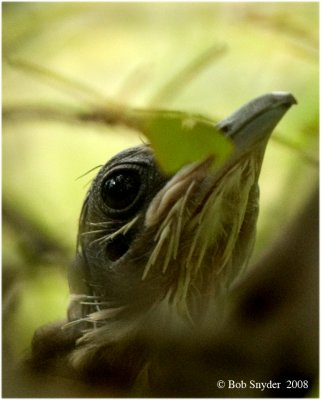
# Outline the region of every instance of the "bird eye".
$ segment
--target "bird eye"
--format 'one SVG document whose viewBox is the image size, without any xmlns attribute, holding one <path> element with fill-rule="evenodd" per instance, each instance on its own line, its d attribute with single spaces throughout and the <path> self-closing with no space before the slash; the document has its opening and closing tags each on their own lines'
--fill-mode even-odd
<svg viewBox="0 0 321 400">
<path fill-rule="evenodd" d="M 129 207 L 134 204 L 140 192 L 141 184 L 141 180 L 139 172 L 133 169 L 125 169 L 123 170 L 117 170 L 112 173 L 103 181 L 101 189 L 101 195 L 104 202 L 109 208 L 116 210 L 123 210 Z"/>
</svg>

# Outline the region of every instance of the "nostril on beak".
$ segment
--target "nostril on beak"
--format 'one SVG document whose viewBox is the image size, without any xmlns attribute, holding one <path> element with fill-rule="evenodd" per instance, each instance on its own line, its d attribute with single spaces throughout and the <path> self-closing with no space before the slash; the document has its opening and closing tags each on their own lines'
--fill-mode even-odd
<svg viewBox="0 0 321 400">
<path fill-rule="evenodd" d="M 232 128 L 232 123 L 230 122 L 223 122 L 218 124 L 217 123 L 216 127 L 218 130 L 227 135 L 231 132 Z"/>
</svg>

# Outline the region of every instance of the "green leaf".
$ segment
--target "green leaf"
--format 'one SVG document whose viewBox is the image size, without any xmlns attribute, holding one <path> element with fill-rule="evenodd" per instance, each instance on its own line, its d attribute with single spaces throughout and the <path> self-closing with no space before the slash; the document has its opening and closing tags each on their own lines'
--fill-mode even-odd
<svg viewBox="0 0 321 400">
<path fill-rule="evenodd" d="M 164 172 L 171 174 L 174 173 L 183 166 L 190 163 L 204 160 L 210 156 L 214 156 L 213 168 L 216 168 L 222 164 L 232 152 L 234 148 L 233 142 L 215 128 L 215 123 L 199 115 L 191 114 L 180 112 L 158 111 L 151 112 L 143 112 L 139 115 L 135 116 L 140 128 L 149 141 L 155 152 L 156 158 Z"/>
</svg>

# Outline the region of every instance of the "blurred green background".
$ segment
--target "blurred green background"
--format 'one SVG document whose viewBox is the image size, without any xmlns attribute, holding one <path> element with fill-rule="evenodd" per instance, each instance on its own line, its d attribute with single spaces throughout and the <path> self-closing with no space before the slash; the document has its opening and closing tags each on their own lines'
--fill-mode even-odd
<svg viewBox="0 0 321 400">
<path fill-rule="evenodd" d="M 223 118 L 250 99 L 271 91 L 288 91 L 294 94 L 299 104 L 291 109 L 276 129 L 267 151 L 261 177 L 261 208 L 255 257 L 259 255 L 282 231 L 288 222 L 298 211 L 318 182 L 318 116 L 319 104 L 318 3 L 85 3 L 28 3 L 2 3 L 3 22 L 3 250 L 4 338 L 14 357 L 20 357 L 28 347 L 34 329 L 40 325 L 65 316 L 68 301 L 67 266 L 72 262 L 75 251 L 78 217 L 89 182 L 95 171 L 77 180 L 80 175 L 103 163 L 120 150 L 142 142 L 143 136 L 121 127 L 87 122 L 76 117 L 80 113 L 117 105 L 146 108 L 153 107 L 201 113 L 216 120 Z"/>
</svg>

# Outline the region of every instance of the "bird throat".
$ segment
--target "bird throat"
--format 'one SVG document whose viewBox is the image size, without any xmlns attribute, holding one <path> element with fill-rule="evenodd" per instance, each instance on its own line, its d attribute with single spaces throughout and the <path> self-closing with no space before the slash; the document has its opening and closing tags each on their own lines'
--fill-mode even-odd
<svg viewBox="0 0 321 400">
<path fill-rule="evenodd" d="M 245 269 L 253 249 L 258 211 L 258 187 L 257 182 L 262 159 L 253 155 L 239 161 L 220 172 L 211 170 L 211 159 L 185 168 L 178 172 L 153 199 L 146 214 L 145 223 L 146 234 L 154 234 L 154 245 L 150 252 L 142 277 L 143 281 L 155 273 L 171 276 L 171 282 L 165 299 L 181 316 L 185 316 L 192 323 L 198 322 L 208 304 L 223 294 Z"/>
</svg>

